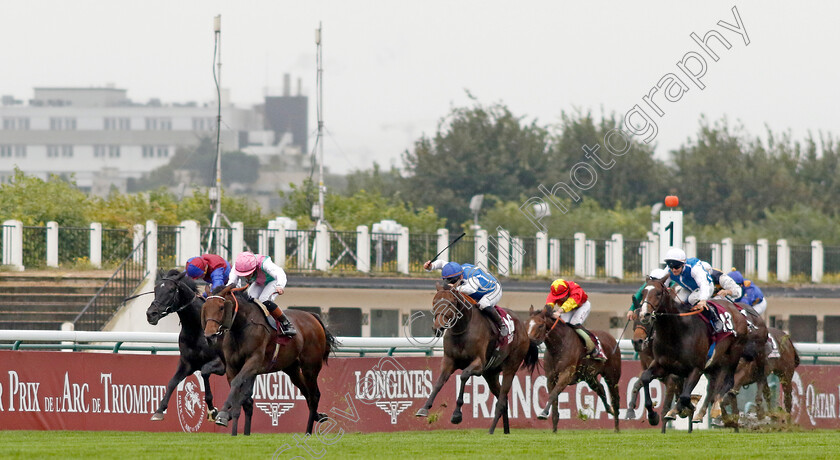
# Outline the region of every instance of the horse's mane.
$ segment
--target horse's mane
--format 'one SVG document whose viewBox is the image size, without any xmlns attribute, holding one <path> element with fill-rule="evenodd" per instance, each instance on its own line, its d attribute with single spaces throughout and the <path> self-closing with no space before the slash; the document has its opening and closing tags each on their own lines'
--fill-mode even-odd
<svg viewBox="0 0 840 460">
<path fill-rule="evenodd" d="M 171 269 L 163 275 L 158 277 L 158 282 L 162 279 L 173 279 L 181 275 L 183 273 L 178 269 Z M 197 284 L 193 279 L 188 276 L 184 275 L 181 280 L 181 282 L 188 286 L 192 291 L 197 291 Z"/>
</svg>

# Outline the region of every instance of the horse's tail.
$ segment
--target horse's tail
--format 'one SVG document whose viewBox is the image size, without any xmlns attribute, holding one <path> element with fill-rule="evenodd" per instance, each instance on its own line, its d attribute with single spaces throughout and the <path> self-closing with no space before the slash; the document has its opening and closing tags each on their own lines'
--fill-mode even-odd
<svg viewBox="0 0 840 460">
<path fill-rule="evenodd" d="M 334 353 L 339 345 L 340 345 L 333 334 L 327 329 L 321 318 L 318 314 L 310 312 L 317 320 L 322 327 L 324 331 L 326 339 L 326 347 L 323 356 L 323 362 L 327 364 L 328 358 L 330 353 Z"/>
<path fill-rule="evenodd" d="M 786 335 L 784 337 L 789 344 L 793 350 L 794 358 L 794 368 L 799 366 L 800 364 L 800 357 L 795 347 L 791 338 L 788 334 L 784 334 Z"/>
<path fill-rule="evenodd" d="M 529 347 L 523 362 L 522 367 L 528 370 L 532 375 L 539 361 L 539 349 L 537 344 L 532 341 L 529 341 Z"/>
</svg>

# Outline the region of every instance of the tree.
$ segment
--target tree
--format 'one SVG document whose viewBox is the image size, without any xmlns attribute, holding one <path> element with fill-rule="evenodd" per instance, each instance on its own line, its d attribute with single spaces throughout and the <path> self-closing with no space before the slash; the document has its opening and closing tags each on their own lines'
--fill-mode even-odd
<svg viewBox="0 0 840 460">
<path fill-rule="evenodd" d="M 49 221 L 56 221 L 59 226 L 80 227 L 88 225 L 86 214 L 90 207 L 90 203 L 86 195 L 77 188 L 73 182 L 68 182 L 52 174 L 46 181 L 34 176 L 26 176 L 17 166 L 9 182 L 0 185 L 0 216 L 3 220 L 14 219 L 21 221 L 25 225 L 44 225 Z"/>
<path fill-rule="evenodd" d="M 491 193 L 503 200 L 517 200 L 526 188 L 535 188 L 547 164 L 547 131 L 535 122 L 524 124 L 521 118 L 514 116 L 504 105 L 496 104 L 486 107 L 477 103 L 471 107 L 453 109 L 447 118 L 440 122 L 436 135 L 432 138 L 424 136 L 415 142 L 414 151 L 404 152 L 403 159 L 407 173 L 403 193 L 417 203 L 432 206 L 439 215 L 447 219 L 452 230 L 470 214 L 468 206 L 470 198 L 477 194 Z"/>
<path fill-rule="evenodd" d="M 353 171 L 346 176 L 347 183 L 344 195 L 351 196 L 363 190 L 368 192 L 377 193 L 384 196 L 398 196 L 404 188 L 404 179 L 398 169 L 393 167 L 388 171 L 382 171 L 378 163 L 374 162 L 373 167 L 368 170 L 357 170 Z"/>
</svg>

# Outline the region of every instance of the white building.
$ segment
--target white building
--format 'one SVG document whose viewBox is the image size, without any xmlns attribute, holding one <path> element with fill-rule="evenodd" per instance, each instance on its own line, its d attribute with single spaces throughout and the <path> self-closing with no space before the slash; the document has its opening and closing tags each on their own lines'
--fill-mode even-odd
<svg viewBox="0 0 840 460">
<path fill-rule="evenodd" d="M 35 88 L 33 98 L 27 104 L 4 95 L 0 109 L 0 180 L 7 181 L 16 166 L 28 174 L 46 178 L 49 174 L 72 175 L 81 189 L 97 194 L 105 194 L 112 185 L 125 192 L 126 178 L 135 178 L 167 163 L 177 148 L 197 145 L 201 137 L 215 135 L 217 104 L 161 104 L 157 99 L 141 105 L 127 99 L 126 89 L 108 88 Z M 227 102 L 223 92 L 221 145 L 223 151 L 237 150 L 247 145 L 247 132 L 264 130 L 265 122 L 261 111 L 253 109 L 239 109 Z"/>
</svg>

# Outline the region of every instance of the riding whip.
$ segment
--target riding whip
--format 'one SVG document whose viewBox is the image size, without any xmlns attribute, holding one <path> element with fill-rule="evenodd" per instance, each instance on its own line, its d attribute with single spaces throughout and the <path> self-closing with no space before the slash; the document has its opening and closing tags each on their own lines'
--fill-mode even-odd
<svg viewBox="0 0 840 460">
<path fill-rule="evenodd" d="M 614 348 L 613 352 L 614 354 L 616 350 L 619 346 L 619 343 L 623 336 L 626 331 L 627 326 L 629 325 L 630 319 L 628 319 L 623 329 L 622 328 L 622 332 L 616 342 L 616 344 Z"/>
<path fill-rule="evenodd" d="M 431 263 L 432 262 L 436 261 L 439 256 L 445 251 L 448 249 L 458 241 L 464 236 L 467 234 L 464 232 L 456 238 L 433 258 L 431 259 Z"/>
</svg>

